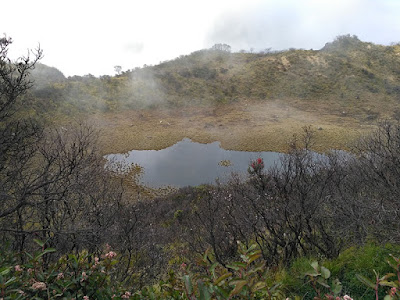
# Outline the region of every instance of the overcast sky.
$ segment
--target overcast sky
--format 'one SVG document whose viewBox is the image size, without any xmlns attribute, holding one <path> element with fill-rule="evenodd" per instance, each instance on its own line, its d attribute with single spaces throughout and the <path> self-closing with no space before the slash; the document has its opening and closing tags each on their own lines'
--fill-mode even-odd
<svg viewBox="0 0 400 300">
<path fill-rule="evenodd" d="M 91 74 L 96 75 L 114 74 L 114 65 L 121 65 L 124 70 L 147 64 L 154 64 L 202 49 L 211 47 L 214 43 L 225 43 L 231 45 L 234 51 L 253 48 L 257 50 L 268 48 L 278 50 L 290 48 L 319 49 L 339 35 L 346 34 L 357 35 L 361 40 L 381 44 L 400 42 L 400 0 L 192 0 L 67 0 L 22 0 L 10 1 L 1 4 L 0 32 L 12 37 L 14 42 L 10 51 L 11 55 L 25 54 L 28 48 L 35 48 L 39 43 L 44 52 L 43 63 L 57 68 L 67 76 Z"/>
</svg>

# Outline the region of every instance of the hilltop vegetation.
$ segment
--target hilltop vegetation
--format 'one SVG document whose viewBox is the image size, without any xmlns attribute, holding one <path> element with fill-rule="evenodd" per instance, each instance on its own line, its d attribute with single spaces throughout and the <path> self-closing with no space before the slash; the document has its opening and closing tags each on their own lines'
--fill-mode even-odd
<svg viewBox="0 0 400 300">
<path fill-rule="evenodd" d="M 383 107 L 391 107 L 400 100 L 400 45 L 384 46 L 363 42 L 354 36 L 340 36 L 320 50 L 305 50 L 269 51 L 261 53 L 232 53 L 214 48 L 194 52 L 189 55 L 183 55 L 171 61 L 163 62 L 155 66 L 146 66 L 123 72 L 119 75 L 95 77 L 91 75 L 64 78 L 60 72 L 53 68 L 42 66 L 32 74 L 39 81 L 40 89 L 33 92 L 39 103 L 50 100 L 54 106 L 65 110 L 72 109 L 88 111 L 111 111 L 159 106 L 170 107 L 203 104 L 212 104 L 229 103 L 242 100 L 268 101 L 278 99 L 295 99 L 300 101 L 299 105 L 314 101 L 332 105 L 339 110 L 350 109 L 367 118 L 372 118 L 381 113 L 387 114 L 394 111 Z"/>
</svg>

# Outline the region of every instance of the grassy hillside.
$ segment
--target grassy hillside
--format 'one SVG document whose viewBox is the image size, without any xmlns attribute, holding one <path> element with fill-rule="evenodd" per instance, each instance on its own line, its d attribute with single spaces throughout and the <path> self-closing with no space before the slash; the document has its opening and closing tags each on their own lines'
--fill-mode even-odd
<svg viewBox="0 0 400 300">
<path fill-rule="evenodd" d="M 30 96 L 36 110 L 45 110 L 54 115 L 74 116 L 80 114 L 97 113 L 96 120 L 100 120 L 100 126 L 109 131 L 106 151 L 126 151 L 134 147 L 142 149 L 157 149 L 170 145 L 186 136 L 201 142 L 220 140 L 225 148 L 248 150 L 273 150 L 284 151 L 283 147 L 289 137 L 303 126 L 310 125 L 325 129 L 318 142 L 317 149 L 328 149 L 333 147 L 346 148 L 345 144 L 380 119 L 400 117 L 400 45 L 386 46 L 363 42 L 353 35 L 339 37 L 319 50 L 295 50 L 255 53 L 233 53 L 213 49 L 197 51 L 160 64 L 126 71 L 119 75 L 95 77 L 90 75 L 65 78 L 58 70 L 43 65 L 32 75 L 39 85 Z M 236 139 L 227 140 L 231 133 Z M 162 120 L 168 122 L 158 126 Z"/>
<path fill-rule="evenodd" d="M 35 96 L 39 99 L 49 98 L 58 105 L 70 104 L 88 110 L 112 110 L 149 107 L 161 105 L 173 106 L 224 103 L 247 99 L 264 101 L 289 98 L 300 100 L 305 103 L 314 100 L 332 103 L 345 108 L 364 107 L 365 111 L 371 111 L 369 118 L 385 109 L 379 106 L 396 104 L 400 99 L 400 45 L 384 46 L 363 42 L 354 36 L 341 36 L 331 43 L 327 43 L 321 50 L 293 50 L 264 53 L 233 53 L 217 50 L 201 50 L 155 66 L 148 66 L 127 71 L 115 77 L 105 76 L 98 78 L 90 75 L 65 78 L 52 68 L 48 68 L 49 76 L 42 69 L 33 74 L 41 86 L 40 92 L 35 91 Z M 51 95 L 42 92 L 47 90 L 51 91 Z"/>
</svg>

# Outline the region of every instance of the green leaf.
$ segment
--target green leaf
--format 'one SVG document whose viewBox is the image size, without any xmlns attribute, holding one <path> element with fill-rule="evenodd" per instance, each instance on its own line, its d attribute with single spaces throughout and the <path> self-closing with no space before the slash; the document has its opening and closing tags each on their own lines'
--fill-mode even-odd
<svg viewBox="0 0 400 300">
<path fill-rule="evenodd" d="M 375 284 L 371 281 L 365 277 L 359 274 L 356 274 L 357 279 L 369 287 L 373 289 L 375 289 Z"/>
<path fill-rule="evenodd" d="M 306 276 L 316 277 L 321 275 L 321 273 L 319 273 L 315 271 L 316 272 L 313 272 L 305 273 Z"/>
<path fill-rule="evenodd" d="M 114 259 L 113 259 L 110 264 L 112 266 L 116 265 L 117 263 L 118 265 L 118 260 Z"/>
<path fill-rule="evenodd" d="M 7 282 L 5 282 L 4 286 L 6 287 L 13 283 L 15 280 L 16 282 L 16 277 L 14 277 L 10 278 Z"/>
<path fill-rule="evenodd" d="M 29 253 L 25 251 L 25 256 L 26 254 L 29 258 L 30 259 L 32 260 L 33 258 L 33 256 Z"/>
<path fill-rule="evenodd" d="M 388 279 L 389 278 L 394 277 L 397 275 L 393 273 L 389 273 L 385 274 L 382 278 L 381 276 L 380 281 L 384 281 Z"/>
<path fill-rule="evenodd" d="M 193 286 L 191 282 L 191 280 L 189 276 L 190 275 L 184 275 L 183 277 L 186 289 L 189 295 L 192 295 L 193 291 Z"/>
<path fill-rule="evenodd" d="M 235 288 L 231 291 L 230 296 L 233 296 L 238 294 L 242 291 L 243 287 L 247 284 L 247 280 L 236 280 L 234 284 L 235 284 Z"/>
<path fill-rule="evenodd" d="M 79 268 L 78 267 L 78 260 L 76 256 L 72 254 L 69 254 L 68 257 L 71 262 L 72 260 L 72 267 L 75 269 Z"/>
<path fill-rule="evenodd" d="M 245 262 L 247 263 L 248 261 L 248 256 L 244 254 L 240 255 L 241 259 Z"/>
<path fill-rule="evenodd" d="M 240 268 L 236 266 L 232 265 L 226 265 L 227 268 L 232 269 L 238 271 Z"/>
<path fill-rule="evenodd" d="M 200 292 L 199 299 L 202 300 L 209 300 L 211 299 L 211 295 L 208 289 L 200 279 L 198 282 L 199 294 Z"/>
<path fill-rule="evenodd" d="M 45 243 L 41 241 L 38 239 L 33 239 L 33 241 L 39 245 L 41 247 L 43 247 Z"/>
<path fill-rule="evenodd" d="M 10 271 L 11 267 L 4 267 L 0 269 L 0 275 L 3 276 L 4 276 L 10 273 Z"/>
<path fill-rule="evenodd" d="M 239 262 L 235 262 L 230 265 L 227 265 L 227 268 L 229 268 L 233 269 L 237 271 L 241 269 L 246 268 L 247 264 Z"/>
<path fill-rule="evenodd" d="M 214 285 L 219 285 L 219 283 L 220 283 L 224 280 L 230 277 L 231 275 L 232 277 L 232 273 L 231 272 L 227 272 L 229 273 L 226 273 L 222 275 L 217 279 L 214 281 Z"/>
<path fill-rule="evenodd" d="M 206 262 L 208 261 L 209 254 L 210 248 L 207 248 L 203 256 L 203 261 Z"/>
<path fill-rule="evenodd" d="M 35 255 L 35 259 L 37 259 L 48 253 L 51 253 L 56 251 L 56 249 L 52 248 L 48 248 L 46 249 L 40 253 L 36 256 Z"/>
<path fill-rule="evenodd" d="M 332 284 L 332 293 L 333 291 L 334 295 L 338 295 L 340 294 L 342 290 L 342 286 L 341 282 L 337 279 L 335 279 Z"/>
<path fill-rule="evenodd" d="M 391 300 L 394 298 L 390 295 L 386 295 L 383 300 Z"/>
<path fill-rule="evenodd" d="M 215 277 L 215 268 L 220 264 L 216 262 L 217 263 L 215 263 L 210 267 L 210 271 L 213 277 Z"/>
<path fill-rule="evenodd" d="M 252 244 L 247 250 L 248 253 L 253 250 L 256 249 L 257 245 L 258 244 Z"/>
<path fill-rule="evenodd" d="M 252 268 L 252 272 L 264 271 L 265 269 L 265 262 L 261 262 L 263 263 L 258 264 Z"/>
<path fill-rule="evenodd" d="M 321 266 L 321 274 L 324 279 L 328 279 L 331 275 L 331 271 L 330 273 L 329 269 L 325 268 L 326 267 Z"/>
<path fill-rule="evenodd" d="M 60 297 L 64 294 L 62 293 L 57 294 L 53 295 L 54 298 Z"/>
<path fill-rule="evenodd" d="M 276 290 L 283 284 L 279 282 L 277 283 L 268 290 L 271 292 L 275 292 L 275 290 Z"/>
<path fill-rule="evenodd" d="M 56 249 L 54 248 L 47 248 L 42 252 L 47 253 L 57 252 L 56 251 Z"/>
<path fill-rule="evenodd" d="M 321 285 L 329 289 L 331 287 L 323 280 L 325 279 L 319 278 L 318 278 L 317 282 Z"/>
<path fill-rule="evenodd" d="M 317 261 L 313 261 L 311 264 L 312 268 L 317 271 L 318 271 L 318 262 Z"/>
<path fill-rule="evenodd" d="M 264 288 L 267 286 L 266 282 L 265 282 L 260 281 L 256 283 L 252 286 L 251 291 L 254 292 L 255 292 Z"/>
<path fill-rule="evenodd" d="M 395 282 L 384 280 L 383 280 L 379 282 L 380 285 L 385 286 L 394 287 L 398 287 L 398 286 Z"/>
<path fill-rule="evenodd" d="M 46 248 L 42 253 L 41 255 L 46 255 L 44 254 L 56 252 L 56 249 L 54 248 Z"/>
<path fill-rule="evenodd" d="M 257 254 L 254 254 L 250 256 L 249 257 L 248 262 L 249 264 L 252 263 L 252 262 L 262 256 L 261 255 L 260 253 L 259 253 L 255 253 Z"/>
<path fill-rule="evenodd" d="M 217 286 L 214 286 L 213 289 L 214 291 L 225 299 L 229 298 L 229 291 L 226 290 L 221 287 Z"/>
</svg>

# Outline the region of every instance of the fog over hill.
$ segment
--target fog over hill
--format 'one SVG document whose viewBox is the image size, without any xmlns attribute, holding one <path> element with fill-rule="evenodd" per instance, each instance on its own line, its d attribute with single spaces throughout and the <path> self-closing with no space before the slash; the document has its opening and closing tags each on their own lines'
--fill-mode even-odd
<svg viewBox="0 0 400 300">
<path fill-rule="evenodd" d="M 38 3 L 26 0 L 19 1 L 4 1 L 2 9 L 7 12 L 18 12 L 18 19 L 24 22 L 16 22 L 14 13 L 4 14 L 0 20 L 1 32 L 13 38 L 15 42 L 9 54 L 15 57 L 40 44 L 44 51 L 43 64 L 60 68 L 66 76 L 93 74 L 97 76 L 114 74 L 114 66 L 119 65 L 125 70 L 150 64 L 154 65 L 166 60 L 220 43 L 229 44 L 235 52 L 252 49 L 257 52 L 270 47 L 275 50 L 282 50 L 290 48 L 321 49 L 326 42 L 337 36 L 349 33 L 357 35 L 361 40 L 389 46 L 393 42 L 397 42 L 400 35 L 400 2 L 396 0 L 301 0 L 218 0 L 186 1 L 178 0 L 162 1 L 158 0 L 140 1 L 119 0 L 116 4 L 105 1 L 85 1 L 71 0 L 56 6 L 49 0 L 43 0 Z"/>
<path fill-rule="evenodd" d="M 257 53 L 241 52 L 232 54 L 229 45 L 217 44 L 213 48 L 200 50 L 154 66 L 147 66 L 119 72 L 117 76 L 76 76 L 65 78 L 59 70 L 39 64 L 32 75 L 38 85 L 32 93 L 37 103 L 52 102 L 39 106 L 64 110 L 67 106 L 67 111 L 116 111 L 124 109 L 137 109 L 156 106 L 175 107 L 202 104 L 222 104 L 246 100 L 266 101 L 280 99 L 296 99 L 304 104 L 316 100 L 320 103 L 336 103 L 338 110 L 356 110 L 364 118 L 374 119 L 384 112 L 399 115 L 396 106 L 400 98 L 400 45 L 385 46 L 364 42 L 352 35 L 338 36 L 319 50 L 290 49 L 285 51 L 272 51 L 268 49 Z"/>
</svg>

